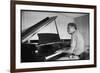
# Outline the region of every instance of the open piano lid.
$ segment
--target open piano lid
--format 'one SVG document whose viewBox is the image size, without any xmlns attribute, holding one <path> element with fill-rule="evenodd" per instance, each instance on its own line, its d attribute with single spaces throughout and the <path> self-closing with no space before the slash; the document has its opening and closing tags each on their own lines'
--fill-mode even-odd
<svg viewBox="0 0 100 73">
<path fill-rule="evenodd" d="M 57 16 L 52 16 L 54 17 L 47 17 L 41 21 L 29 28 L 22 33 L 21 34 L 22 43 L 26 42 L 27 40 L 38 32 L 49 24 L 57 18 Z"/>
</svg>

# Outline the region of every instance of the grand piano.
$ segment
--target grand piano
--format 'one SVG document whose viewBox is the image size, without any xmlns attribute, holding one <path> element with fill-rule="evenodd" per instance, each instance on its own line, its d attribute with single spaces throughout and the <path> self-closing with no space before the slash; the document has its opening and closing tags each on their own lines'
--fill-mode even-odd
<svg viewBox="0 0 100 73">
<path fill-rule="evenodd" d="M 24 31 L 25 32 L 21 32 L 21 62 L 37 62 L 52 61 L 58 61 L 58 59 L 66 55 L 65 53 L 60 52 L 56 52 L 56 51 L 61 49 L 64 48 L 69 48 L 70 46 L 70 40 L 66 39 L 60 39 L 59 32 L 57 26 L 56 20 L 57 16 L 52 16 L 54 17 L 47 17 L 40 21 Z M 56 28 L 57 32 L 56 34 L 54 33 L 37 33 L 40 31 L 44 28 L 46 27 L 51 23 L 54 22 L 54 24 Z M 35 35 L 36 34 L 37 34 L 39 38 L 39 40 L 31 40 L 29 39 Z"/>
</svg>

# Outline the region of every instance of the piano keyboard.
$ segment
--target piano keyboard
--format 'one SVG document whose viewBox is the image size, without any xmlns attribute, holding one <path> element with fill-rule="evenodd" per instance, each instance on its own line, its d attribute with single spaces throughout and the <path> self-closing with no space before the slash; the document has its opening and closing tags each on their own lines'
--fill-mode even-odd
<svg viewBox="0 0 100 73">
<path fill-rule="evenodd" d="M 51 58 L 60 54 L 64 52 L 61 51 L 57 51 L 56 53 L 46 57 L 45 59 L 47 60 Z"/>
</svg>

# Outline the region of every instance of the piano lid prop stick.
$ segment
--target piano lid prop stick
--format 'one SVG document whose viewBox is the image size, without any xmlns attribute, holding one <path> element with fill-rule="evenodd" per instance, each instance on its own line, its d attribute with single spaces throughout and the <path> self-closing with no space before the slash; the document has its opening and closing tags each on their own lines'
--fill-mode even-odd
<svg viewBox="0 0 100 73">
<path fill-rule="evenodd" d="M 56 20 L 54 20 L 57 32 L 58 35 L 59 33 L 57 26 Z M 59 37 L 60 37 L 60 36 L 59 35 Z"/>
</svg>

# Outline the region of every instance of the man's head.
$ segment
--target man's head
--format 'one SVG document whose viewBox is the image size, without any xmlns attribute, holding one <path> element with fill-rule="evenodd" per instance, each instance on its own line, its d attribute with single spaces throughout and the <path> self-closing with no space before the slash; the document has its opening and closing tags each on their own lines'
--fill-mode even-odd
<svg viewBox="0 0 100 73">
<path fill-rule="evenodd" d="M 67 27 L 67 30 L 69 34 L 70 34 L 74 33 L 77 29 L 77 25 L 74 23 L 69 23 Z"/>
</svg>

